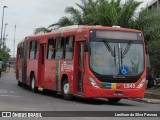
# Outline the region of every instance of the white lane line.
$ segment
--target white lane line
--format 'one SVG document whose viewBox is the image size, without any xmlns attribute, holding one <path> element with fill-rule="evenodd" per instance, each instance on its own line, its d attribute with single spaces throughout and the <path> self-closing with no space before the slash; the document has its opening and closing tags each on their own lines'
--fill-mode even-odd
<svg viewBox="0 0 160 120">
<path fill-rule="evenodd" d="M 24 97 L 22 96 L 10 95 L 0 95 L 1 98 L 1 96 L 4 97 Z"/>
</svg>

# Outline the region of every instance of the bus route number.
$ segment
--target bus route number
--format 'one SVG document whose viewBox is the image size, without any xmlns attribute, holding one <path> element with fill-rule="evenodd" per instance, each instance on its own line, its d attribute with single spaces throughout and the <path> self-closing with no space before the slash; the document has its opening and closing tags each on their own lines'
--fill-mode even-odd
<svg viewBox="0 0 160 120">
<path fill-rule="evenodd" d="M 135 88 L 135 84 L 133 83 L 126 83 L 128 84 L 124 84 L 124 88 L 126 89 L 131 88 Z"/>
</svg>

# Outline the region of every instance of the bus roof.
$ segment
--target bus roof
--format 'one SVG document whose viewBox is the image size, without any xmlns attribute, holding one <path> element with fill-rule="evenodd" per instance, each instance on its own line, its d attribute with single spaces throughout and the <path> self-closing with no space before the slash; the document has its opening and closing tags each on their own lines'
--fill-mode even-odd
<svg viewBox="0 0 160 120">
<path fill-rule="evenodd" d="M 69 26 L 63 27 L 53 30 L 49 33 L 45 33 L 36 35 L 32 35 L 27 37 L 23 40 L 19 42 L 19 43 L 23 41 L 27 38 L 37 38 L 46 36 L 50 36 L 54 34 L 73 31 L 75 32 L 79 32 L 77 31 L 81 29 L 86 30 L 112 30 L 123 31 L 136 32 L 140 32 L 142 31 L 128 28 L 114 27 L 116 26 L 112 27 L 106 26 L 97 25 L 93 26 L 81 25 L 71 25 L 73 26 Z"/>
</svg>

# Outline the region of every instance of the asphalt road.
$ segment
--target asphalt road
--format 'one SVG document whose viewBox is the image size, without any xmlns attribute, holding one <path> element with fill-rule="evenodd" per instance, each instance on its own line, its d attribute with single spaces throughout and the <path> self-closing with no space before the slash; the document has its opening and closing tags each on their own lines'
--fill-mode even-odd
<svg viewBox="0 0 160 120">
<path fill-rule="evenodd" d="M 1 78 L 0 79 L 0 111 L 160 111 L 160 104 L 151 104 L 138 102 L 127 99 L 123 99 L 118 103 L 111 104 L 105 99 L 100 99 L 88 100 L 81 98 L 75 98 L 71 101 L 67 101 L 63 99 L 61 95 L 56 95 L 56 93 L 48 92 L 41 93 L 43 92 L 36 93 L 32 93 L 28 88 L 24 87 L 20 87 L 17 85 L 17 81 L 15 77 L 15 75 L 13 71 L 7 73 L 3 73 Z M 90 118 L 86 118 L 84 119 L 88 119 Z"/>
</svg>

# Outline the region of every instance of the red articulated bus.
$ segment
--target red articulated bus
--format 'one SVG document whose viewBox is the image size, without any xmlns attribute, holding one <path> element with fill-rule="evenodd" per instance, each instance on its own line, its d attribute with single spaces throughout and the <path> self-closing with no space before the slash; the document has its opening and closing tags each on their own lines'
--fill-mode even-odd
<svg viewBox="0 0 160 120">
<path fill-rule="evenodd" d="M 107 98 L 111 102 L 117 102 L 124 98 L 143 98 L 145 90 L 146 70 L 146 58 L 145 45 L 143 35 L 141 31 L 113 26 L 114 27 L 94 26 L 87 26 L 75 25 L 73 26 L 63 27 L 53 31 L 50 33 L 26 37 L 24 40 L 19 43 L 17 48 L 16 69 L 16 77 L 18 81 L 18 85 L 20 86 L 24 84 L 30 87 L 33 92 L 37 90 L 41 90 L 46 89 L 56 91 L 62 94 L 65 99 L 71 99 L 71 97 L 75 95 L 82 96 L 86 98 Z"/>
</svg>

